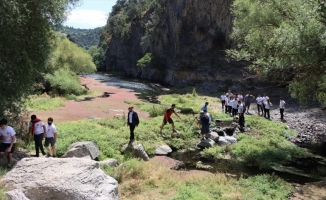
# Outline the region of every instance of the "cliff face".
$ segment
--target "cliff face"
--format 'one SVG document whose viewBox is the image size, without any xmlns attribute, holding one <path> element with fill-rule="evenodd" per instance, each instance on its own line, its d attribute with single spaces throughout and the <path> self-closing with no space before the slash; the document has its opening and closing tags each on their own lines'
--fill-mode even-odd
<svg viewBox="0 0 326 200">
<path fill-rule="evenodd" d="M 168 0 L 162 1 L 160 9 L 155 8 L 151 8 L 132 20 L 128 35 L 121 36 L 121 34 L 112 33 L 106 45 L 106 70 L 115 69 L 123 70 L 126 75 L 161 81 L 174 85 L 186 85 L 199 83 L 207 81 L 222 81 L 230 79 L 235 76 L 241 76 L 241 66 L 234 63 L 228 63 L 224 56 L 224 50 L 233 45 L 229 37 L 232 26 L 232 17 L 230 10 L 232 0 Z M 137 61 L 144 56 L 148 51 L 154 55 L 154 62 L 149 63 L 145 68 L 137 67 Z M 112 23 L 110 29 L 115 28 Z"/>
</svg>

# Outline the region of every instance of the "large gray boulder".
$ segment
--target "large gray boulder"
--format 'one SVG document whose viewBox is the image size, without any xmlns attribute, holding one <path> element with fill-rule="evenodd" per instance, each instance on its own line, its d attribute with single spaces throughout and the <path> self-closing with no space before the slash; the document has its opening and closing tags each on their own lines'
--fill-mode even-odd
<svg viewBox="0 0 326 200">
<path fill-rule="evenodd" d="M 148 161 L 149 159 L 149 157 L 144 148 L 142 145 L 143 144 L 139 144 L 135 146 L 133 146 L 133 154 L 135 157 L 143 159 L 144 161 Z"/>
<path fill-rule="evenodd" d="M 27 157 L 30 157 L 24 150 L 20 149 L 17 150 L 16 149 L 12 156 L 12 163 L 15 164 L 20 160 Z M 4 156 L 0 156 L 0 165 L 3 166 L 7 164 L 8 162 L 7 158 L 7 154 Z"/>
<path fill-rule="evenodd" d="M 225 145 L 229 145 L 232 143 L 228 141 L 225 137 L 221 136 L 222 137 L 219 137 L 218 145 L 222 146 Z"/>
<path fill-rule="evenodd" d="M 206 148 L 213 147 L 215 143 L 215 141 L 211 139 L 204 139 L 206 140 L 202 140 L 196 145 L 203 148 Z"/>
<path fill-rule="evenodd" d="M 156 148 L 155 150 L 155 154 L 158 155 L 166 155 L 172 152 L 172 150 L 169 146 L 165 144 L 166 145 L 161 145 Z"/>
<path fill-rule="evenodd" d="M 60 158 L 68 158 L 72 157 L 83 158 L 90 156 L 91 159 L 93 160 L 97 160 L 99 156 L 99 149 L 95 143 L 91 141 L 86 141 L 88 142 L 77 142 L 70 145 L 68 151 Z"/>
<path fill-rule="evenodd" d="M 85 159 L 75 158 L 64 159 L 39 157 L 40 158 L 25 158 L 18 162 L 16 166 L 10 171 L 0 180 L 0 184 L 6 188 L 12 190 L 7 193 L 7 197 L 11 200 L 15 200 L 30 199 L 34 200 L 55 199 L 62 200 L 66 199 L 73 200 L 84 200 L 88 199 L 97 200 L 105 200 L 109 199 L 115 200 L 119 199 L 118 192 L 118 184 L 116 180 L 106 174 L 99 168 L 99 164 L 95 161 Z"/>
<path fill-rule="evenodd" d="M 218 133 L 214 132 L 210 132 L 209 135 L 210 135 L 210 139 L 215 140 L 213 141 L 218 142 L 219 138 L 219 137 Z"/>
</svg>

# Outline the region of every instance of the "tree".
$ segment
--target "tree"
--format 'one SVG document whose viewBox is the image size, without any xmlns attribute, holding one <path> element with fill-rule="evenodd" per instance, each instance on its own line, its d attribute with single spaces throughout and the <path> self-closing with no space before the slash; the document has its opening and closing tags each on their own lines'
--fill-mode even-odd
<svg viewBox="0 0 326 200">
<path fill-rule="evenodd" d="M 298 98 L 303 105 L 313 98 L 318 100 L 322 105 L 326 106 L 325 96 L 326 94 L 326 89 L 324 84 L 326 80 L 326 70 L 325 66 L 326 52 L 326 29 L 322 10 L 323 4 L 316 0 L 309 1 L 303 0 L 272 0 L 268 1 L 252 0 L 235 0 L 233 4 L 234 22 L 233 32 L 231 36 L 237 43 L 237 48 L 227 51 L 228 55 L 233 59 L 249 61 L 250 65 L 249 69 L 259 72 L 263 76 L 270 77 L 284 81 L 288 84 L 290 93 L 294 98 Z"/>
</svg>

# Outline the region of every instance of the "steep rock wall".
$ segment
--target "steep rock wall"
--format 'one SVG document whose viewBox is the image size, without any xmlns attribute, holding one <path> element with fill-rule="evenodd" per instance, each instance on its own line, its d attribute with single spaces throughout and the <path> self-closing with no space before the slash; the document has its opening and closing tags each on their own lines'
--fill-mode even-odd
<svg viewBox="0 0 326 200">
<path fill-rule="evenodd" d="M 165 0 L 162 11 L 158 13 L 155 9 L 151 9 L 144 13 L 141 17 L 134 20 L 131 25 L 129 36 L 122 37 L 118 35 L 113 34 L 107 45 L 106 54 L 106 70 L 115 69 L 124 71 L 126 75 L 148 79 L 157 80 L 173 85 L 184 85 L 195 84 L 207 81 L 221 81 L 242 76 L 242 65 L 235 63 L 230 63 L 225 60 L 225 48 L 231 47 L 233 44 L 229 37 L 232 27 L 232 15 L 230 11 L 232 0 Z M 143 68 L 137 67 L 137 60 L 143 57 L 146 52 L 152 53 L 158 61 L 150 64 Z M 146 28 L 153 23 L 153 14 L 158 15 L 158 20 L 152 29 L 151 38 L 148 47 L 144 47 L 144 37 L 149 32 Z"/>
</svg>

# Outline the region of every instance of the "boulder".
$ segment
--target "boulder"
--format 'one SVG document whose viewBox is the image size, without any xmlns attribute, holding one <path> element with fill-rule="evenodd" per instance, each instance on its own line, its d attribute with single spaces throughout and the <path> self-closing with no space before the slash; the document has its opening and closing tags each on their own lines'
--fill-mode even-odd
<svg viewBox="0 0 326 200">
<path fill-rule="evenodd" d="M 9 200 L 31 200 L 29 199 L 28 199 L 22 191 L 17 189 L 15 189 L 13 190 L 5 193 L 5 194 Z"/>
<path fill-rule="evenodd" d="M 215 141 L 211 139 L 207 139 L 205 140 L 201 140 L 197 145 L 197 146 L 205 148 L 208 147 L 213 147 L 215 143 Z"/>
<path fill-rule="evenodd" d="M 139 145 L 133 146 L 133 154 L 135 157 L 143 159 L 144 161 L 148 161 L 149 159 L 149 157 L 144 148 L 141 144 L 137 144 Z"/>
<path fill-rule="evenodd" d="M 228 142 L 232 143 L 236 143 L 237 141 L 238 140 L 234 137 L 230 136 L 226 136 L 224 137 Z"/>
<path fill-rule="evenodd" d="M 92 160 L 97 160 L 99 156 L 99 150 L 97 146 L 94 142 L 90 141 L 86 141 L 88 142 L 78 142 L 74 143 L 69 146 L 69 150 L 60 158 L 66 158 L 75 157 L 80 158 L 88 156 L 90 156 Z"/>
<path fill-rule="evenodd" d="M 116 180 L 106 174 L 99 168 L 99 164 L 95 161 L 91 160 L 76 158 L 63 159 L 39 157 L 40 158 L 25 158 L 18 162 L 16 166 L 11 170 L 0 180 L 0 184 L 6 188 L 14 191 L 8 191 L 7 195 L 11 200 L 31 199 L 35 200 L 54 199 L 67 199 L 71 200 L 90 199 L 99 200 L 110 199 L 114 200 L 119 199 L 118 192 L 118 184 Z"/>
<path fill-rule="evenodd" d="M 104 160 L 99 162 L 99 164 L 108 165 L 112 167 L 113 167 L 117 166 L 118 162 L 116 159 L 111 158 L 111 159 Z"/>
<path fill-rule="evenodd" d="M 155 150 L 155 154 L 158 155 L 166 155 L 172 152 L 172 150 L 169 146 L 165 144 L 166 145 L 161 145 L 156 148 Z"/>
<path fill-rule="evenodd" d="M 222 146 L 223 145 L 230 145 L 231 144 L 225 137 L 221 136 L 222 137 L 219 137 L 218 145 Z"/>
<path fill-rule="evenodd" d="M 210 139 L 215 140 L 213 141 L 218 142 L 219 138 L 219 135 L 215 132 L 210 132 L 209 135 L 210 135 Z"/>
<path fill-rule="evenodd" d="M 16 149 L 12 156 L 12 163 L 15 164 L 20 160 L 27 157 L 30 157 L 24 150 L 20 149 L 17 150 Z M 2 166 L 7 165 L 8 161 L 7 158 L 7 154 L 4 155 L 6 156 L 0 156 L 0 165 Z"/>
</svg>

